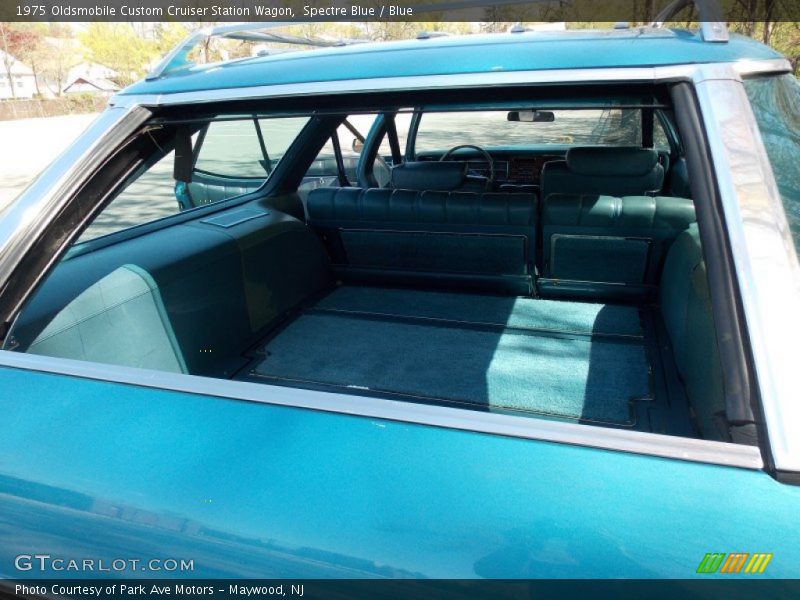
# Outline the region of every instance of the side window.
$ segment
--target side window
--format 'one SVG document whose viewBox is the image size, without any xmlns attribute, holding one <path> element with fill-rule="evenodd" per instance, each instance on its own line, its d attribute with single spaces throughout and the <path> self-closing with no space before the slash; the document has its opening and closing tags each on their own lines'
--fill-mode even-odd
<svg viewBox="0 0 800 600">
<path fill-rule="evenodd" d="M 767 77 L 745 80 L 744 86 L 751 103 L 783 202 L 797 252 L 800 253 L 800 162 L 798 158 L 800 154 L 800 85 L 793 75 L 787 74 L 775 77 Z"/>
<path fill-rule="evenodd" d="M 175 151 L 171 151 L 147 169 L 121 191 L 83 233 L 78 242 L 82 242 L 176 214 L 185 210 L 221 201 L 252 192 L 262 185 L 307 122 L 308 117 L 283 117 L 215 121 L 191 134 L 192 153 L 184 158 L 189 164 L 178 172 L 191 172 L 190 181 L 176 181 Z"/>
<path fill-rule="evenodd" d="M 281 118 L 217 121 L 209 124 L 196 155 L 194 174 L 231 179 L 255 179 L 263 181 L 274 168 L 307 122 L 307 117 L 287 117 Z"/>
<path fill-rule="evenodd" d="M 253 178 L 264 179 L 271 167 L 271 157 L 265 155 L 259 141 L 259 128 L 258 119 L 243 121 L 222 121 L 209 123 L 199 149 L 196 150 L 195 173 L 235 179 Z"/>
<path fill-rule="evenodd" d="M 336 133 L 340 146 L 345 175 L 352 186 L 357 184 L 357 168 L 365 137 L 364 132 L 368 130 L 371 120 L 375 117 L 357 117 L 350 117 L 341 125 L 337 129 Z M 332 139 L 329 139 L 322 148 L 309 168 L 302 181 L 298 192 L 304 200 L 308 192 L 319 187 L 339 186 L 339 176 L 335 150 Z"/>
<path fill-rule="evenodd" d="M 181 211 L 175 195 L 175 181 L 173 177 L 174 152 L 170 152 L 121 191 L 104 210 L 100 213 L 79 238 L 78 243 L 99 237 L 172 215 Z"/>
<path fill-rule="evenodd" d="M 655 118 L 654 122 L 653 135 L 654 148 L 661 152 L 670 152 L 670 146 L 668 138 L 663 126 L 659 120 Z"/>
</svg>

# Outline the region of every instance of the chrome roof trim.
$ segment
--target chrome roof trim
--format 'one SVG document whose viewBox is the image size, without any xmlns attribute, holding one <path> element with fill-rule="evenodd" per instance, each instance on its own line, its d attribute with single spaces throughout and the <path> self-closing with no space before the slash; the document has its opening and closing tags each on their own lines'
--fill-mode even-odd
<svg viewBox="0 0 800 600">
<path fill-rule="evenodd" d="M 688 7 L 693 7 L 698 12 L 701 33 L 704 41 L 711 42 L 729 42 L 729 36 L 726 23 L 723 21 L 724 15 L 718 0 L 674 0 L 659 12 L 651 24 L 652 27 L 661 28 L 665 22 L 673 21 L 678 14 Z"/>
<path fill-rule="evenodd" d="M 170 51 L 144 79 L 151 80 L 167 76 L 173 71 L 188 67 L 195 64 L 187 59 L 189 54 L 202 43 L 207 43 L 211 37 L 221 37 L 242 40 L 259 41 L 257 33 L 304 23 L 296 22 L 274 21 L 276 22 L 251 22 L 228 24 L 212 27 L 202 28 L 191 33 Z M 335 41 L 307 39 L 289 35 L 272 34 L 263 34 L 262 41 L 266 41 L 324 47 L 338 45 Z"/>
<path fill-rule="evenodd" d="M 479 73 L 380 78 L 271 85 L 167 94 L 143 95 L 132 95 L 118 94 L 111 99 L 112 104 L 119 107 L 136 105 L 149 106 L 204 103 L 227 100 L 238 100 L 305 95 L 326 95 L 348 93 L 364 93 L 384 91 L 405 91 L 421 89 L 456 89 L 498 85 L 528 85 L 560 83 L 654 81 L 691 80 L 698 70 L 711 66 L 723 67 L 723 72 L 729 73 L 731 64 L 735 65 L 735 71 L 740 75 L 791 71 L 791 64 L 784 58 L 730 63 L 690 64 L 650 67 L 639 67 L 522 71 L 496 71 Z"/>
<path fill-rule="evenodd" d="M 703 40 L 707 42 L 720 43 L 729 43 L 730 37 L 725 21 L 700 21 L 700 29 Z"/>
<path fill-rule="evenodd" d="M 798 397 L 800 382 L 796 348 L 800 333 L 800 268 L 782 202 L 752 109 L 737 73 L 732 68 L 726 81 L 718 73 L 697 73 L 696 90 L 706 127 L 734 260 L 766 424 L 772 459 L 777 470 L 800 472 L 800 403 Z"/>
<path fill-rule="evenodd" d="M 567 444 L 667 458 L 758 470 L 764 466 L 757 447 L 631 431 L 463 409 L 410 403 L 399 401 L 275 386 L 267 384 L 235 381 L 109 365 L 5 351 L 0 351 L 0 366 L 187 393 L 233 400 L 239 400 L 369 418 L 376 418 L 421 425 L 533 440 Z"/>
<path fill-rule="evenodd" d="M 199 29 L 189 34 L 178 44 L 164 56 L 151 72 L 146 75 L 145 80 L 157 79 L 167 73 L 169 69 L 179 65 L 183 65 L 187 64 L 187 58 L 189 53 L 202 42 L 212 35 L 213 28 L 208 27 Z"/>
</svg>

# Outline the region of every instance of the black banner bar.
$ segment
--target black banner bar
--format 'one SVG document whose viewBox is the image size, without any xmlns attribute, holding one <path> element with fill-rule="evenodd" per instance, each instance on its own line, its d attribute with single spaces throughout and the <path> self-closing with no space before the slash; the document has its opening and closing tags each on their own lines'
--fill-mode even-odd
<svg viewBox="0 0 800 600">
<path fill-rule="evenodd" d="M 449 21 L 504 22 L 626 22 L 649 23 L 673 0 L 405 0 L 357 0 L 352 2 L 339 0 L 1 0 L 0 5 L 0 21 L 52 22 L 65 21 L 153 22 L 168 21 L 209 22 L 274 22 L 419 21 L 426 22 Z M 800 2 L 796 0 L 700 0 L 690 3 L 675 18 L 683 22 L 699 21 L 699 3 L 718 3 L 723 20 L 734 22 L 800 21 Z"/>
<path fill-rule="evenodd" d="M 700 598 L 734 600 L 755 598 L 786 600 L 800 598 L 800 580 L 769 580 L 719 576 L 700 576 L 690 580 L 183 580 L 89 580 L 77 579 L 55 580 L 0 581 L 0 590 L 16 598 L 50 598 L 60 600 L 76 600 L 101 599 L 105 600 L 169 598 L 179 600 L 240 600 L 244 598 L 291 598 L 299 600 L 366 598 L 373 600 L 406 599 L 440 599 L 444 600 L 488 598 L 499 600 L 536 600 L 582 598 L 599 598 L 665 600 Z"/>
</svg>

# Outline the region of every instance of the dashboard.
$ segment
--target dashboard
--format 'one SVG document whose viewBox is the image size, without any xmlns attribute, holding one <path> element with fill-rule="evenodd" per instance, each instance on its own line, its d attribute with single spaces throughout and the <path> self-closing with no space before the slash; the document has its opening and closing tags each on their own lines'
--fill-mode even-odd
<svg viewBox="0 0 800 600">
<path fill-rule="evenodd" d="M 494 160 L 495 172 L 495 181 L 499 184 L 517 184 L 521 185 L 538 184 L 540 179 L 544 163 L 564 159 L 564 154 L 520 154 L 498 153 L 492 152 Z M 470 174 L 488 177 L 490 168 L 487 161 L 478 155 L 465 155 L 462 159 L 460 155 L 452 158 L 466 160 Z M 426 161 L 438 160 L 438 157 L 428 156 L 420 156 L 416 159 Z"/>
</svg>

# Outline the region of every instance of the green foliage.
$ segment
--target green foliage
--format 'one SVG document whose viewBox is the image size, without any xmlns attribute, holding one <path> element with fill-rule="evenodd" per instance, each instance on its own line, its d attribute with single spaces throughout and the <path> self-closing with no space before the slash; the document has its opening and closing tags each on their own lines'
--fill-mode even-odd
<svg viewBox="0 0 800 600">
<path fill-rule="evenodd" d="M 84 58 L 82 45 L 72 36 L 71 30 L 54 23 L 50 27 L 38 51 L 37 61 L 38 71 L 46 87 L 57 96 L 61 96 L 61 91 L 68 83 L 68 77 L 72 69 L 82 63 Z"/>
<path fill-rule="evenodd" d="M 790 60 L 794 68 L 795 75 L 799 74 L 800 64 L 800 23 L 794 22 L 752 22 L 745 21 L 741 22 L 729 23 L 729 30 L 750 36 L 771 46 Z"/>
<path fill-rule="evenodd" d="M 156 48 L 158 52 L 163 55 L 169 52 L 189 35 L 190 31 L 187 23 L 173 22 L 162 22 L 156 24 L 154 31 Z"/>
<path fill-rule="evenodd" d="M 95 112 L 102 109 L 103 105 L 105 104 L 105 100 L 93 93 L 89 92 L 80 92 L 82 93 L 67 94 L 63 100 L 65 103 L 65 109 L 67 114 L 85 114 Z"/>
<path fill-rule="evenodd" d="M 79 39 L 86 49 L 88 59 L 93 62 L 110 68 L 118 72 L 117 83 L 121 85 L 126 85 L 141 78 L 145 73 L 149 65 L 159 54 L 159 46 L 156 40 L 146 38 L 140 34 L 128 23 L 115 23 L 93 22 L 79 35 Z"/>
</svg>

